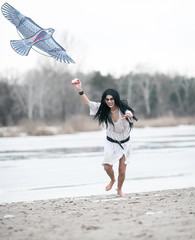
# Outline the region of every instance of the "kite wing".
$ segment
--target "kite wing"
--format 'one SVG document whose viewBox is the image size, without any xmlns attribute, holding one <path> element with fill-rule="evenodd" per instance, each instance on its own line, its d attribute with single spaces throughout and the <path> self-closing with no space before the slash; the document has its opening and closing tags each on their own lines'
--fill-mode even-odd
<svg viewBox="0 0 195 240">
<path fill-rule="evenodd" d="M 41 41 L 33 45 L 35 46 L 43 51 L 47 53 L 51 56 L 57 60 L 61 61 L 59 62 L 71 63 L 75 63 L 68 55 L 66 52 L 66 50 L 62 47 L 55 41 L 53 37 L 50 38 L 43 41 Z"/>
<path fill-rule="evenodd" d="M 32 36 L 40 30 L 42 29 L 42 28 L 29 18 L 25 16 L 18 11 L 10 5 L 8 3 L 4 3 L 1 8 L 3 14 L 11 23 L 15 25 L 19 32 L 26 38 L 28 38 Z"/>
</svg>

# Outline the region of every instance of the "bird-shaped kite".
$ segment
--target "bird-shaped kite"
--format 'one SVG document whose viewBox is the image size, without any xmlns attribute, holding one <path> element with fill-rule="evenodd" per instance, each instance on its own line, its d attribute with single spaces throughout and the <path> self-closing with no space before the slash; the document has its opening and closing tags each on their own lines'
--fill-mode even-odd
<svg viewBox="0 0 195 240">
<path fill-rule="evenodd" d="M 18 11 L 10 5 L 8 3 L 4 3 L 1 8 L 3 14 L 10 22 L 16 26 L 16 28 L 25 38 L 21 40 L 11 40 L 10 43 L 12 47 L 15 51 L 21 55 L 26 56 L 29 54 L 30 49 L 34 46 L 40 49 L 45 52 L 52 57 L 61 62 L 70 63 L 74 63 L 74 62 L 67 54 L 65 49 L 56 42 L 52 36 L 55 30 L 51 28 L 45 29 L 42 28 L 29 18 L 25 16 Z"/>
</svg>

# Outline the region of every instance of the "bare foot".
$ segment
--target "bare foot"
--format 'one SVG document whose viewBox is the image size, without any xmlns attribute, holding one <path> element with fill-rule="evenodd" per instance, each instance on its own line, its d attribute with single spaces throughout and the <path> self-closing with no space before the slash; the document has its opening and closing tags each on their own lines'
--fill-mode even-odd
<svg viewBox="0 0 195 240">
<path fill-rule="evenodd" d="M 114 184 L 116 180 L 112 181 L 112 179 L 109 184 L 106 186 L 105 190 L 108 191 L 112 189 L 112 187 Z"/>
<path fill-rule="evenodd" d="M 126 197 L 126 195 L 121 191 L 123 190 L 117 190 L 117 194 L 121 197 Z"/>
</svg>

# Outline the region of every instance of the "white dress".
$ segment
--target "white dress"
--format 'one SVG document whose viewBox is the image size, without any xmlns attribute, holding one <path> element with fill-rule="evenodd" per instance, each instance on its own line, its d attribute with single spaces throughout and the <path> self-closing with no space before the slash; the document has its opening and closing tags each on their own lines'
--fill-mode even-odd
<svg viewBox="0 0 195 240">
<path fill-rule="evenodd" d="M 105 164 L 115 165 L 114 164 L 119 161 L 122 156 L 125 155 L 125 164 L 129 163 L 128 159 L 130 158 L 131 145 L 130 140 L 122 144 L 122 145 L 124 149 L 122 149 L 120 145 L 116 143 L 111 142 L 106 139 L 105 138 L 104 153 L 104 158 L 102 162 L 103 166 Z M 124 116 L 123 115 L 119 110 L 119 118 L 117 122 L 113 122 L 114 126 L 108 122 L 108 126 L 106 130 L 106 135 L 115 140 L 120 141 L 127 139 L 130 135 L 130 128 L 129 123 L 126 119 L 122 120 L 120 119 Z M 97 112 L 100 106 L 100 102 L 94 102 L 90 101 L 89 105 L 90 111 L 90 115 L 95 115 Z M 125 113 L 131 113 L 128 109 Z"/>
</svg>

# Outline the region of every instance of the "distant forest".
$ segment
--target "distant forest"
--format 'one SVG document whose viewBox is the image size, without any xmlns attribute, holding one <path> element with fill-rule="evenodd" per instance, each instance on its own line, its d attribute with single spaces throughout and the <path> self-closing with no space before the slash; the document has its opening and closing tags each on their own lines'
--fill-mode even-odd
<svg viewBox="0 0 195 240">
<path fill-rule="evenodd" d="M 27 119 L 31 121 L 35 120 L 39 120 L 47 124 L 56 122 L 60 123 L 64 122 L 69 118 L 75 115 L 88 115 L 88 109 L 82 103 L 79 95 L 75 87 L 71 85 L 70 81 L 74 78 L 72 74 L 63 69 L 52 68 L 48 65 L 41 68 L 29 71 L 20 78 L 14 78 L 10 79 L 0 76 L 0 126 L 13 126 L 19 124 L 20 120 Z M 175 116 L 190 116 L 195 115 L 195 78 L 190 78 L 178 75 L 172 76 L 158 73 L 154 74 L 129 72 L 131 73 L 116 78 L 109 74 L 104 76 L 99 72 L 93 72 L 88 74 L 78 73 L 75 75 L 82 80 L 83 88 L 90 100 L 95 101 L 100 101 L 103 91 L 108 88 L 113 88 L 119 91 L 122 99 L 126 99 L 131 107 L 135 110 L 137 117 L 141 116 L 147 118 L 156 118 L 172 114 Z"/>
</svg>

